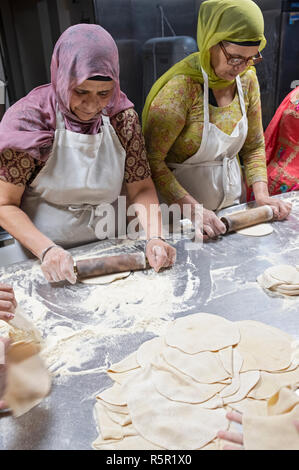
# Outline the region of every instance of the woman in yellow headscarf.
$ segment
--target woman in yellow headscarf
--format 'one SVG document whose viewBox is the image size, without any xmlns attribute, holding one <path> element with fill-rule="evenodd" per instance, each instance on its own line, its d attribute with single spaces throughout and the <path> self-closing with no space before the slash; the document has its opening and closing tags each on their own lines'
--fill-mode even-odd
<svg viewBox="0 0 299 470">
<path fill-rule="evenodd" d="M 259 87 L 254 65 L 262 60 L 261 52 L 265 45 L 263 13 L 252 0 L 208 0 L 201 4 L 199 12 L 197 39 L 199 51 L 176 64 L 154 84 L 147 98 L 143 112 L 143 127 L 153 179 L 163 199 L 168 203 L 178 203 L 182 209 L 185 204 L 191 205 L 194 218 L 198 202 L 203 205 L 203 229 L 206 238 L 213 237 L 225 232 L 225 226 L 213 212 L 240 202 L 243 186 L 238 155 L 243 159 L 247 184 L 252 187 L 258 205 L 270 204 L 273 209 L 275 217 L 280 220 L 286 218 L 292 208 L 289 204 L 269 197 Z"/>
</svg>

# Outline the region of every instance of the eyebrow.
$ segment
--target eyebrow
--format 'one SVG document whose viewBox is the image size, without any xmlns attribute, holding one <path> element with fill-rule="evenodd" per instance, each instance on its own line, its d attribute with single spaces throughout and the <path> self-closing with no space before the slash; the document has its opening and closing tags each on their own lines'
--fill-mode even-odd
<svg viewBox="0 0 299 470">
<path fill-rule="evenodd" d="M 256 54 L 246 57 L 241 55 L 235 54 L 231 54 L 229 53 L 230 56 L 236 58 L 249 59 L 256 56 L 257 54 L 258 56 L 258 51 Z"/>
<path fill-rule="evenodd" d="M 87 93 L 92 92 L 92 90 L 88 90 L 80 88 L 81 87 L 76 87 L 75 90 L 77 90 L 82 91 Z M 112 90 L 112 87 L 111 89 L 101 90 L 96 93 L 99 93 L 108 92 Z"/>
<path fill-rule="evenodd" d="M 232 57 L 239 58 L 248 59 L 254 57 L 259 54 L 259 49 L 258 52 L 255 54 L 247 57 L 237 54 L 230 53 L 226 48 L 226 52 Z M 228 47 L 230 46 L 225 46 Z"/>
</svg>

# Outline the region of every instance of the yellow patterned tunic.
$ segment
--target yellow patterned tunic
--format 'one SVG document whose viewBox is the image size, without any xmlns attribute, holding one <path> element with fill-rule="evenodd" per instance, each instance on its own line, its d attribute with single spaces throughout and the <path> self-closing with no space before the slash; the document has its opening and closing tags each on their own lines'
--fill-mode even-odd
<svg viewBox="0 0 299 470">
<path fill-rule="evenodd" d="M 182 163 L 197 152 L 201 144 L 204 120 L 203 105 L 203 89 L 201 84 L 194 81 L 190 76 L 179 75 L 172 78 L 160 91 L 153 101 L 150 108 L 144 135 L 153 179 L 159 192 L 168 203 L 173 203 L 187 194 L 168 167 L 167 163 Z M 240 153 L 241 160 L 243 161 L 247 185 L 251 186 L 254 182 L 260 181 L 267 182 L 267 176 L 264 139 L 261 113 L 260 92 L 258 81 L 254 71 L 248 70 L 241 78 L 248 121 L 248 134 L 244 145 Z M 231 134 L 236 124 L 242 117 L 237 91 L 230 105 L 223 107 L 215 107 L 209 104 L 210 114 L 210 122 L 214 124 L 225 133 Z"/>
</svg>

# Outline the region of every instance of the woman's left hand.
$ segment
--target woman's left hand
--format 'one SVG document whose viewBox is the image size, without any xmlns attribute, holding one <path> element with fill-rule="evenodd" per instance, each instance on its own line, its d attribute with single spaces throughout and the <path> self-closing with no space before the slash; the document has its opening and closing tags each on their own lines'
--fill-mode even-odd
<svg viewBox="0 0 299 470">
<path fill-rule="evenodd" d="M 157 272 L 162 268 L 170 267 L 175 263 L 176 257 L 176 249 L 174 248 L 164 241 L 159 239 L 152 239 L 147 242 L 146 251 L 146 255 L 149 263 L 152 268 Z"/>
<path fill-rule="evenodd" d="M 268 205 L 272 208 L 275 220 L 283 220 L 287 218 L 291 211 L 292 207 L 292 205 L 288 202 L 286 202 L 280 199 L 271 197 L 269 196 L 264 196 L 260 198 L 256 198 L 256 202 L 258 206 Z"/>
</svg>

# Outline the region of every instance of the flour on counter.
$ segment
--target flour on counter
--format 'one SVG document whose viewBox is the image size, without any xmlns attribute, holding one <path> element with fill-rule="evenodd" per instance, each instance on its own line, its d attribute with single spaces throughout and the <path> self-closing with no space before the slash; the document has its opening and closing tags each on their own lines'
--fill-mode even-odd
<svg viewBox="0 0 299 470">
<path fill-rule="evenodd" d="M 133 272 L 129 277 L 108 285 L 87 286 L 78 284 L 73 286 L 65 283 L 62 287 L 48 284 L 43 277 L 38 263 L 25 273 L 21 270 L 7 275 L 4 282 L 13 283 L 18 303 L 33 321 L 45 340 L 45 346 L 41 355 L 50 371 L 57 376 L 90 374 L 104 371 L 107 367 L 107 357 L 103 358 L 103 350 L 113 351 L 120 337 L 146 332 L 155 335 L 164 334 L 175 313 L 183 309 L 186 311 L 193 306 L 187 303 L 197 291 L 201 281 L 191 273 L 195 268 L 188 258 L 184 280 L 178 265 L 156 274 L 153 270 Z M 4 322 L 0 322 L 0 334 L 6 333 L 7 327 Z M 98 249 L 88 255 L 99 255 Z M 129 242 L 126 246 L 133 247 L 133 242 Z M 102 249 L 101 252 L 109 252 L 109 249 Z"/>
</svg>

